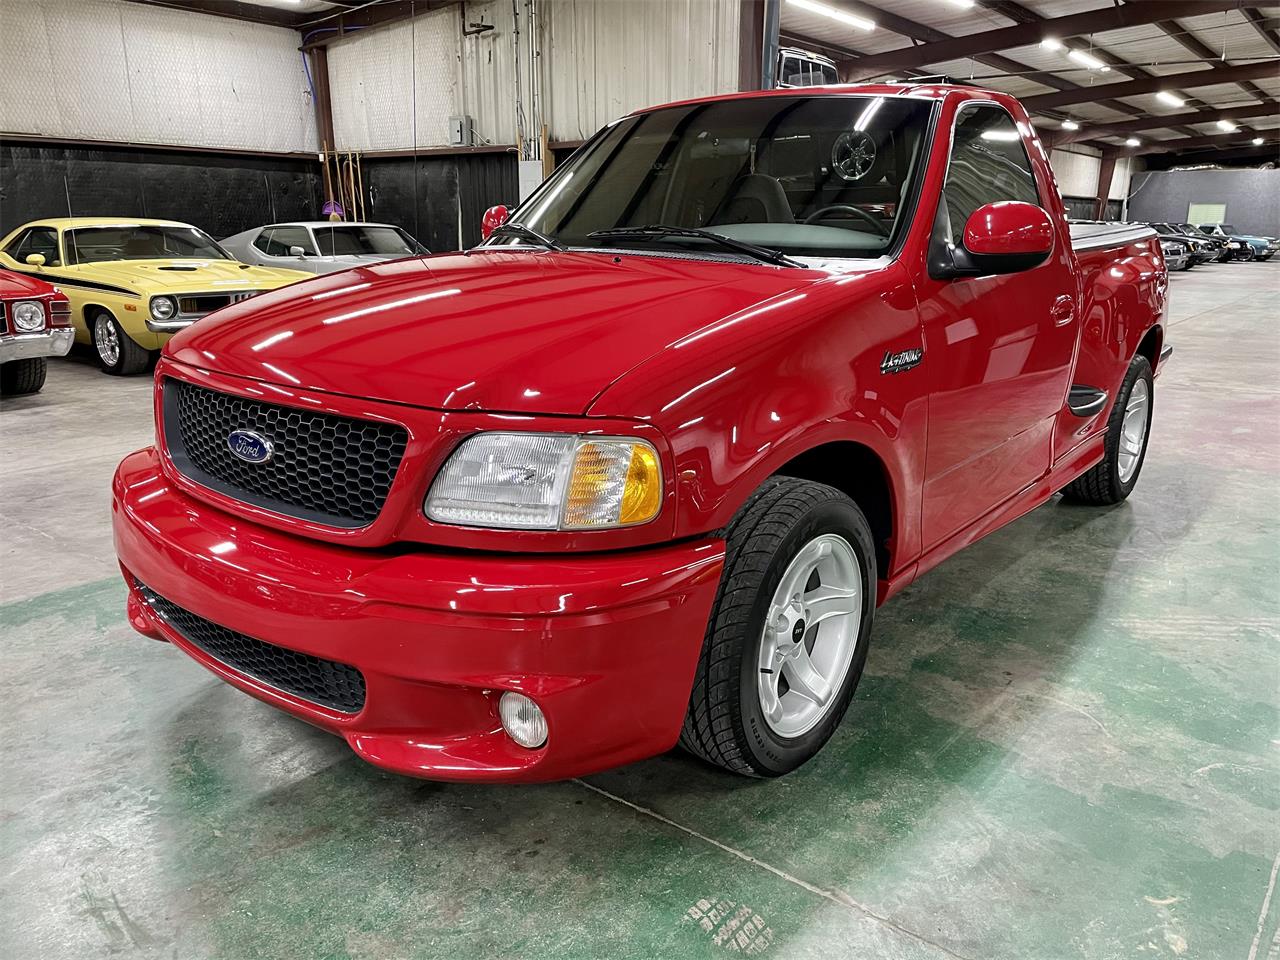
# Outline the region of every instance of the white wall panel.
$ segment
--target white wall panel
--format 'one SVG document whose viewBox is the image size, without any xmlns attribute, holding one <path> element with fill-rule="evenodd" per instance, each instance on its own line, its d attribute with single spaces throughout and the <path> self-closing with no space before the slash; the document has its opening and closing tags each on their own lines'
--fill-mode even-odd
<svg viewBox="0 0 1280 960">
<path fill-rule="evenodd" d="M 0 0 L 0 63 L 4 63 L 5 91 L 0 100 L 0 131 L 61 137 L 284 152 L 316 149 L 314 117 L 296 31 L 117 0 Z"/>
<path fill-rule="evenodd" d="M 1097 189 L 1098 177 L 1100 166 L 1100 152 L 1083 147 L 1074 147 L 1070 150 L 1058 149 L 1051 151 L 1050 161 L 1061 192 L 1063 196 L 1086 197 L 1094 196 Z"/>
<path fill-rule="evenodd" d="M 1095 195 L 1101 163 L 1101 151 L 1082 145 L 1074 145 L 1067 149 L 1056 149 L 1051 152 L 1050 159 L 1061 192 L 1064 196 L 1090 197 Z M 1133 158 L 1121 157 L 1116 162 L 1108 195 L 1109 199 L 1123 199 L 1128 195 L 1129 183 L 1137 164 Z"/>
<path fill-rule="evenodd" d="M 537 0 L 542 117 L 553 140 L 580 140 L 613 119 L 638 107 L 737 89 L 740 2 L 731 0 Z M 410 148 L 414 143 L 412 91 L 417 90 L 417 146 L 427 147 L 447 145 L 447 118 L 458 113 L 472 116 L 478 143 L 514 143 L 516 122 L 514 20 L 510 0 L 471 1 L 465 6 L 468 22 L 482 19 L 496 28 L 477 36 L 463 37 L 457 9 L 450 7 L 408 22 L 367 30 L 330 45 L 329 62 L 336 139 L 340 149 L 383 150 Z M 526 0 L 519 0 L 521 60 L 534 36 L 528 27 Z M 538 136 L 527 79 L 521 97 L 530 138 Z"/>
<path fill-rule="evenodd" d="M 736 0 L 643 0 L 622 3 L 597 0 L 551 0 L 541 5 L 546 26 L 543 44 L 545 111 L 553 140 L 585 139 L 610 120 L 642 107 L 686 98 L 735 91 L 738 84 L 740 3 Z"/>
<path fill-rule="evenodd" d="M 415 94 L 416 98 L 416 144 L 422 148 L 448 145 L 448 116 L 472 115 L 479 142 L 514 142 L 513 50 L 511 4 L 494 1 L 467 3 L 468 21 L 482 17 L 496 28 L 478 36 L 462 37 L 457 7 L 448 7 L 406 22 L 365 30 L 329 46 L 329 68 L 335 136 L 339 150 L 379 150 L 410 149 L 414 144 Z"/>
</svg>

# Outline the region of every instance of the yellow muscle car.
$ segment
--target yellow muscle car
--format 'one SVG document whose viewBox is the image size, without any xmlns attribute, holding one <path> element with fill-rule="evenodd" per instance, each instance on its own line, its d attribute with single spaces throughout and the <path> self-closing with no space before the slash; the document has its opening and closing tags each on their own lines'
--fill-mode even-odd
<svg viewBox="0 0 1280 960">
<path fill-rule="evenodd" d="M 123 218 L 63 218 L 27 222 L 0 241 L 0 267 L 38 277 L 56 285 L 70 298 L 77 342 L 93 344 L 103 370 L 117 376 L 145 371 L 152 356 L 172 334 L 218 308 L 312 276 L 307 272 L 247 265 L 236 261 L 208 235 L 191 225 L 172 221 Z"/>
</svg>

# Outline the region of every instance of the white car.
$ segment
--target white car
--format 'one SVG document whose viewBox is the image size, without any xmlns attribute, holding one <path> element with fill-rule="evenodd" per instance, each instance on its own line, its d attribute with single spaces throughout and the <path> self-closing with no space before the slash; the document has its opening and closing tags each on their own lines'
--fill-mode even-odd
<svg viewBox="0 0 1280 960">
<path fill-rule="evenodd" d="M 273 224 L 254 228 L 224 239 L 221 243 L 233 256 L 245 263 L 307 271 L 317 274 L 323 274 L 388 260 L 430 252 L 402 228 L 389 224 L 354 222 L 311 221 Z"/>
</svg>

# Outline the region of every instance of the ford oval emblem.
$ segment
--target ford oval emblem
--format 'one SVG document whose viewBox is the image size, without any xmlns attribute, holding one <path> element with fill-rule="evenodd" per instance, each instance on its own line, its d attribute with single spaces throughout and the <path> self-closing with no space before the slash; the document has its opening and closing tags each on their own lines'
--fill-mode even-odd
<svg viewBox="0 0 1280 960">
<path fill-rule="evenodd" d="M 263 463 L 271 459 L 274 451 L 273 445 L 270 440 L 258 433 L 246 430 L 236 430 L 229 434 L 227 440 L 228 447 L 233 454 L 240 459 L 250 463 Z"/>
</svg>

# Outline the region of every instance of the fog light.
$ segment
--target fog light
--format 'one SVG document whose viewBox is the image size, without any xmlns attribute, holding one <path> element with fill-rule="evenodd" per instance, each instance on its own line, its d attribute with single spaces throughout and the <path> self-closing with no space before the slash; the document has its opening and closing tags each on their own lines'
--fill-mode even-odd
<svg viewBox="0 0 1280 960">
<path fill-rule="evenodd" d="M 500 718 L 504 729 L 517 744 L 533 750 L 543 745 L 547 739 L 547 724 L 543 712 L 531 699 L 522 694 L 508 691 L 501 696 L 499 703 Z"/>
</svg>

